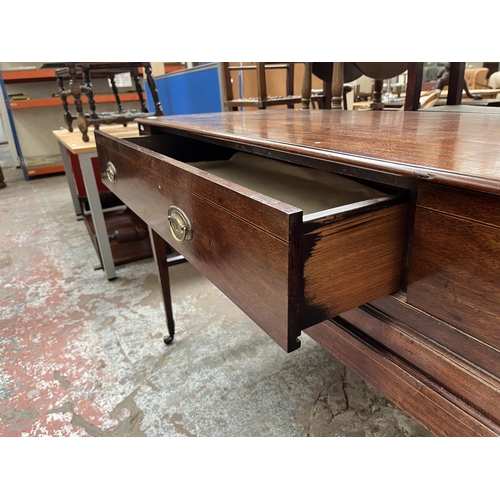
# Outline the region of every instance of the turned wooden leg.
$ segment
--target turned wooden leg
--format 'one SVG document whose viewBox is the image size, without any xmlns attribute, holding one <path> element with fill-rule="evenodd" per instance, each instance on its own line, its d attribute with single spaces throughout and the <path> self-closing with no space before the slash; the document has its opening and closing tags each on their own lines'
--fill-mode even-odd
<svg viewBox="0 0 500 500">
<path fill-rule="evenodd" d="M 286 95 L 290 96 L 294 95 L 294 81 L 295 67 L 295 63 L 291 62 L 293 63 L 288 63 L 288 66 L 286 70 Z M 295 105 L 293 104 L 288 104 L 287 107 L 289 109 L 294 109 Z"/>
<path fill-rule="evenodd" d="M 132 73 L 136 90 L 140 102 L 141 110 L 142 112 L 147 113 L 148 109 L 145 102 L 143 94 L 143 89 L 140 81 L 139 74 L 137 68 L 135 68 Z"/>
<path fill-rule="evenodd" d="M 383 80 L 379 80 L 378 79 L 374 80 L 374 89 L 372 101 L 370 107 L 375 110 L 380 110 L 384 108 L 384 103 L 382 102 Z"/>
<path fill-rule="evenodd" d="M 111 74 L 109 77 L 113 93 L 117 104 L 117 108 L 119 113 L 123 113 L 123 106 L 122 106 L 115 80 L 115 75 Z"/>
<path fill-rule="evenodd" d="M 258 105 L 258 109 L 266 109 L 267 97 L 266 72 L 265 67 L 265 63 L 258 62 L 256 63 L 257 67 L 257 83 Z"/>
<path fill-rule="evenodd" d="M 57 76 L 57 81 L 59 86 L 60 94 L 61 99 L 64 111 L 64 118 L 68 129 L 71 133 L 73 130 L 72 125 L 73 117 L 69 110 L 67 99 L 67 95 L 70 94 L 70 91 L 66 91 L 64 87 L 64 82 L 62 76 Z"/>
<path fill-rule="evenodd" d="M 144 70 L 146 74 L 146 79 L 148 83 L 149 89 L 151 93 L 155 107 L 155 116 L 163 116 L 163 111 L 162 106 L 160 102 L 154 78 L 152 74 L 152 69 L 149 63 L 144 66 Z"/>
<path fill-rule="evenodd" d="M 80 130 L 82 134 L 82 138 L 84 142 L 89 142 L 88 131 L 88 126 L 86 118 L 83 109 L 83 105 L 81 97 L 81 91 L 80 84 L 78 80 L 77 70 L 75 63 L 67 63 L 68 70 L 70 77 L 69 89 L 74 99 L 74 103 L 77 111 L 77 123 Z"/>
<path fill-rule="evenodd" d="M 420 99 L 423 77 L 423 63 L 419 62 L 408 62 L 408 77 L 406 89 L 406 95 L 404 109 L 414 111 L 418 110 L 420 106 Z"/>
<path fill-rule="evenodd" d="M 344 69 L 343 62 L 335 62 L 333 66 L 332 86 L 332 90 L 331 109 L 338 109 L 343 110 L 343 95 L 344 73 Z"/>
<path fill-rule="evenodd" d="M 158 272 L 165 310 L 169 335 L 165 336 L 164 339 L 165 344 L 169 344 L 174 340 L 175 329 L 172 306 L 170 287 L 168 264 L 167 260 L 168 246 L 164 239 L 160 236 L 149 226 L 149 230 L 154 257 Z"/>
<path fill-rule="evenodd" d="M 98 118 L 96 111 L 96 103 L 94 97 L 93 87 L 91 81 L 90 74 L 90 70 L 84 70 L 83 72 L 86 89 L 86 93 L 88 100 L 89 106 L 91 113 L 90 115 L 93 120 Z"/>
<path fill-rule="evenodd" d="M 301 97 L 301 109 L 305 110 L 309 110 L 310 106 L 312 87 L 312 62 L 304 62 L 304 75 L 302 84 Z"/>
</svg>

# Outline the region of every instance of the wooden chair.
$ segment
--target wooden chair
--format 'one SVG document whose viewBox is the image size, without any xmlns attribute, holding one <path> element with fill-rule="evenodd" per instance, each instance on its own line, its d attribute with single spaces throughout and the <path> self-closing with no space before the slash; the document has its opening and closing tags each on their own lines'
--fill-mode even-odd
<svg viewBox="0 0 500 500">
<path fill-rule="evenodd" d="M 420 107 L 420 97 L 422 85 L 423 73 L 423 63 L 411 62 L 381 62 L 357 62 L 353 63 L 362 74 L 374 79 L 374 89 L 373 98 L 371 104 L 371 109 L 379 110 L 384 108 L 384 104 L 382 100 L 383 81 L 398 76 L 407 70 L 408 72 L 404 110 L 418 110 Z M 339 90 L 339 76 L 337 76 L 337 82 L 333 91 L 334 95 L 331 99 L 338 100 Z M 336 63 L 334 71 L 340 74 L 344 72 L 343 63 Z"/>
<path fill-rule="evenodd" d="M 64 116 L 69 132 L 73 131 L 72 121 L 76 121 L 84 142 L 89 142 L 88 130 L 91 125 L 97 130 L 101 124 L 111 124 L 115 123 L 124 125 L 138 118 L 153 116 L 163 116 L 163 110 L 159 100 L 150 62 L 126 62 L 122 63 L 106 62 L 66 62 L 64 67 L 55 71 L 60 93 L 61 100 L 64 111 Z M 97 112 L 93 86 L 91 76 L 109 77 L 117 106 L 117 112 Z M 133 78 L 141 110 L 125 110 L 122 105 L 119 94 L 118 88 L 115 82 L 115 76 L 121 73 L 130 73 Z M 148 112 L 140 77 L 140 68 L 143 68 L 155 106 L 155 112 Z M 77 114 L 72 114 L 69 110 L 69 96 L 73 99 Z M 83 94 L 87 97 L 90 113 L 85 113 L 82 98 Z M 64 82 L 65 77 L 70 80 L 66 90 Z M 84 83 L 80 82 L 83 77 Z"/>
<path fill-rule="evenodd" d="M 309 109 L 311 104 L 314 104 L 314 97 L 321 96 L 322 109 L 331 109 L 332 105 L 332 94 L 333 74 L 334 62 L 309 62 L 305 64 L 307 69 L 304 73 L 302 92 L 302 98 L 301 109 Z M 347 110 L 347 93 L 354 90 L 348 84 L 358 78 L 363 74 L 351 63 L 343 63 L 343 70 L 342 97 L 341 99 L 343 108 Z M 323 82 L 323 88 L 319 91 L 312 90 L 312 74 Z"/>
<path fill-rule="evenodd" d="M 294 108 L 296 104 L 301 104 L 301 109 L 310 109 L 311 104 L 317 103 L 320 108 L 327 109 L 346 109 L 346 94 L 349 89 L 346 84 L 355 80 L 363 75 L 369 76 L 375 80 L 374 95 L 371 105 L 372 109 L 383 109 L 382 94 L 383 80 L 392 78 L 408 70 L 408 79 L 404 110 L 416 110 L 420 108 L 420 94 L 422 85 L 423 63 L 321 63 L 305 62 L 304 67 L 301 94 L 296 96 L 293 87 L 294 67 L 295 63 L 257 63 L 253 65 L 230 65 L 230 63 L 221 63 L 223 72 L 225 96 L 224 103 L 232 111 L 236 111 L 241 107 L 249 106 L 263 109 L 275 105 L 285 105 L 289 108 Z M 231 72 L 256 70 L 257 82 L 257 96 L 235 98 L 233 88 Z M 284 95 L 269 97 L 267 90 L 266 71 L 276 69 L 286 70 L 286 89 Z M 316 91 L 312 91 L 312 78 L 313 74 L 323 82 L 323 89 Z"/>
<path fill-rule="evenodd" d="M 312 63 L 303 63 L 285 62 L 277 63 L 259 62 L 249 65 L 221 62 L 224 85 L 224 103 L 230 111 L 238 111 L 239 108 L 246 107 L 252 107 L 260 109 L 265 109 L 271 106 L 284 105 L 292 109 L 298 104 L 302 104 L 303 96 L 304 82 L 311 81 Z M 239 71 L 246 72 L 255 72 L 256 76 L 256 96 L 247 97 L 234 95 L 233 80 L 232 75 Z M 281 95 L 271 96 L 268 93 L 268 72 L 279 70 L 285 71 L 285 87 Z M 304 74 L 301 94 L 294 91 L 294 85 L 295 67 L 297 64 L 304 65 Z M 321 107 L 326 101 L 324 93 L 318 93 L 310 97 L 310 101 L 318 103 Z M 238 91 L 242 92 L 241 88 L 238 84 Z"/>
</svg>

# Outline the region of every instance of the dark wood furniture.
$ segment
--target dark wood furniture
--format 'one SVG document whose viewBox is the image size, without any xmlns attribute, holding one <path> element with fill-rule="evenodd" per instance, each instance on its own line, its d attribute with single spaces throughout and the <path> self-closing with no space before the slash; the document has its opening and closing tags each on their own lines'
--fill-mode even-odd
<svg viewBox="0 0 500 500">
<path fill-rule="evenodd" d="M 500 434 L 500 169 L 499 116 L 463 113 L 373 113 L 321 111 L 268 110 L 264 113 L 223 113 L 138 120 L 142 136 L 134 139 L 118 139 L 96 131 L 102 178 L 111 190 L 149 224 L 154 240 L 171 333 L 173 328 L 165 258 L 165 240 L 211 280 L 281 346 L 288 352 L 299 347 L 301 329 L 437 436 L 492 436 Z M 332 172 L 382 191 L 382 195 L 314 213 L 305 213 L 299 206 L 317 198 L 316 194 L 297 202 L 298 208 L 286 201 L 289 183 L 283 182 L 283 198 L 275 199 L 202 168 L 200 162 L 223 162 L 236 152 L 253 155 L 257 171 L 269 158 L 287 163 L 282 172 L 286 176 L 301 165 L 305 177 Z M 109 181 L 106 173 L 114 169 L 117 174 Z M 272 178 L 263 174 L 263 189 Z"/>
<path fill-rule="evenodd" d="M 55 73 L 58 82 L 61 100 L 63 105 L 65 122 L 69 131 L 73 132 L 73 121 L 75 120 L 82 134 L 83 141 L 89 142 L 88 128 L 93 125 L 97 130 L 101 124 L 126 124 L 139 117 L 156 116 L 162 116 L 163 112 L 152 73 L 151 64 L 147 62 L 128 62 L 124 63 L 108 62 L 67 62 L 64 68 L 57 69 Z M 92 76 L 103 76 L 109 78 L 117 106 L 117 112 L 98 112 L 92 83 Z M 131 73 L 140 104 L 140 110 L 125 110 L 122 105 L 118 89 L 115 80 L 115 76 L 122 73 Z M 154 102 L 155 108 L 154 112 L 149 112 L 146 103 L 140 78 L 140 73 L 143 67 L 149 87 Z M 69 109 L 68 97 L 73 97 L 77 115 L 72 114 Z M 82 95 L 87 97 L 90 110 L 86 113 L 83 106 Z M 64 82 L 65 78 L 69 78 L 68 89 L 65 88 Z"/>
<path fill-rule="evenodd" d="M 321 109 L 331 109 L 333 105 L 341 109 L 347 109 L 347 93 L 355 89 L 347 84 L 351 83 L 363 74 L 353 63 L 346 62 L 342 63 L 324 62 L 303 63 L 307 66 L 303 78 L 301 109 L 310 109 L 311 105 L 314 109 L 315 100 L 311 100 L 312 93 L 312 74 L 320 79 L 323 83 L 321 91 L 314 91 L 314 97 L 316 100 L 319 96 L 318 107 Z M 342 81 L 336 82 L 342 97 L 339 99 L 340 95 L 336 96 L 336 100 L 332 101 L 333 81 L 333 74 L 334 64 L 342 64 Z"/>
<path fill-rule="evenodd" d="M 303 65 L 304 63 L 284 62 L 273 63 L 265 62 L 257 62 L 253 64 L 234 64 L 227 62 L 222 62 L 221 64 L 224 87 L 224 103 L 230 111 L 237 111 L 241 108 L 250 107 L 261 109 L 265 109 L 269 107 L 286 105 L 288 109 L 293 109 L 295 105 L 302 103 L 302 94 L 295 91 L 294 84 L 295 66 L 298 64 Z M 256 96 L 235 95 L 234 91 L 233 78 L 240 72 L 245 72 L 247 75 L 252 72 L 255 74 L 256 82 Z M 268 88 L 268 77 L 269 72 L 279 70 L 284 71 L 285 76 L 283 90 L 279 95 L 269 95 Z M 311 77 L 311 63 L 305 63 L 303 82 L 310 81 Z M 312 102 L 318 102 L 324 99 L 322 96 L 315 96 Z M 236 85 L 238 92 L 242 91 L 241 85 Z"/>
<path fill-rule="evenodd" d="M 423 70 L 423 63 L 419 62 L 356 62 L 354 65 L 360 70 L 362 74 L 374 79 L 374 88 L 373 97 L 371 103 L 371 109 L 380 110 L 389 107 L 386 103 L 382 102 L 383 81 L 399 75 L 408 70 L 407 78 L 406 93 L 403 109 L 409 111 L 415 111 L 419 109 L 420 105 L 419 101 L 422 88 Z M 343 71 L 342 67 L 342 63 L 337 63 L 336 71 Z M 338 94 L 338 91 L 334 92 L 334 94 Z"/>
</svg>

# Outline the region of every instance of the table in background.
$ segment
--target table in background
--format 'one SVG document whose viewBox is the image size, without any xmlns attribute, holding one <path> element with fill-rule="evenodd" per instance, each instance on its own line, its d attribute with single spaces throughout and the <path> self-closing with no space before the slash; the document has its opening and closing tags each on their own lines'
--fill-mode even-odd
<svg viewBox="0 0 500 500">
<path fill-rule="evenodd" d="M 71 133 L 66 129 L 54 130 L 53 133 L 58 141 L 65 171 L 77 219 L 84 219 L 108 280 L 116 278 L 115 266 L 141 259 L 152 257 L 152 251 L 147 228 L 144 224 L 145 237 L 138 240 L 132 240 L 119 244 L 111 244 L 109 238 L 109 214 L 105 210 L 112 207 L 112 201 L 107 208 L 104 193 L 112 194 L 100 180 L 97 154 L 93 126 L 89 130 L 89 142 L 83 142 L 82 134 L 77 131 Z M 116 137 L 133 137 L 139 135 L 137 124 L 130 124 L 126 127 L 119 125 L 100 126 L 100 129 Z M 136 217 L 133 213 L 126 211 L 127 216 Z M 88 200 L 88 211 L 85 210 L 85 200 Z M 135 221 L 141 226 L 142 222 L 138 217 Z M 126 208 L 122 203 L 122 209 Z"/>
</svg>

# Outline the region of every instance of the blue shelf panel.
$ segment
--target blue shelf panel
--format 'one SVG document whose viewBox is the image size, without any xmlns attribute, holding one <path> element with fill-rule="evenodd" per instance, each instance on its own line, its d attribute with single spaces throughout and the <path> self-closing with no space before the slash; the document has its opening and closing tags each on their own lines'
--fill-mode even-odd
<svg viewBox="0 0 500 500">
<path fill-rule="evenodd" d="M 222 111 L 221 92 L 218 65 L 213 63 L 171 73 L 155 78 L 159 99 L 165 115 L 189 114 L 218 112 Z M 154 103 L 149 89 L 146 82 L 145 86 L 148 109 L 154 112 Z"/>
<path fill-rule="evenodd" d="M 17 133 L 14 121 L 10 107 L 7 90 L 2 76 L 2 72 L 0 70 L 0 84 L 2 95 L 6 105 L 7 115 L 11 129 L 14 140 L 14 143 L 16 150 L 24 176 L 25 180 L 30 180 L 24 158 L 22 152 Z"/>
</svg>

